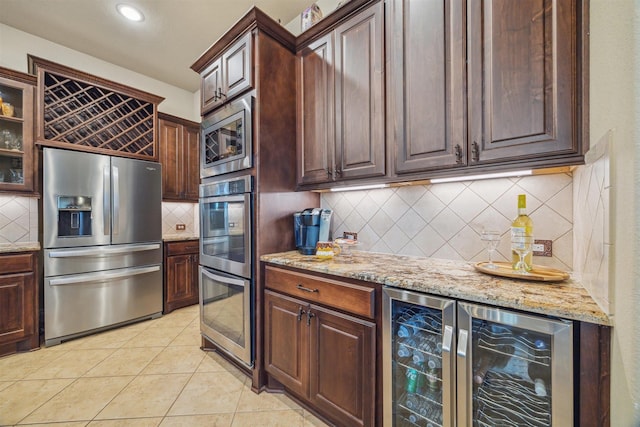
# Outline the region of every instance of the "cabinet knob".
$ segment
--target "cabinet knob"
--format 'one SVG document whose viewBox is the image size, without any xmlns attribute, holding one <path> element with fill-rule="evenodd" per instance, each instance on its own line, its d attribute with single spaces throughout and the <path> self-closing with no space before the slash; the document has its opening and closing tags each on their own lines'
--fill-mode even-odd
<svg viewBox="0 0 640 427">
<path fill-rule="evenodd" d="M 330 177 L 331 177 L 332 173 L 332 168 L 328 168 L 326 169 L 327 173 L 327 176 Z"/>
<path fill-rule="evenodd" d="M 462 149 L 460 145 L 458 143 L 455 147 L 454 153 L 456 160 L 456 164 L 462 164 Z"/>
<path fill-rule="evenodd" d="M 299 305 L 297 317 L 297 321 L 300 322 L 302 318 L 302 317 L 305 313 L 304 309 L 300 306 Z"/>
<path fill-rule="evenodd" d="M 335 172 L 337 176 L 341 176 L 342 174 L 342 170 L 338 168 L 336 168 Z"/>
<path fill-rule="evenodd" d="M 310 311 L 312 310 L 309 309 L 306 314 L 307 314 L 307 326 L 310 326 L 311 322 L 311 318 L 316 316 L 315 315 L 315 314 Z"/>
<path fill-rule="evenodd" d="M 474 162 L 478 162 L 479 160 L 479 146 L 475 140 L 472 144 L 472 152 L 471 150 L 472 159 Z"/>
</svg>

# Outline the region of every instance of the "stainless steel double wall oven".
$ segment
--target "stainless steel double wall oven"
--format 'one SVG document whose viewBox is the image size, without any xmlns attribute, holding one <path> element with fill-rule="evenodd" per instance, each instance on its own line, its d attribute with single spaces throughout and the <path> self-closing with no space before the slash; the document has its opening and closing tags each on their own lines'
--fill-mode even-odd
<svg viewBox="0 0 640 427">
<path fill-rule="evenodd" d="M 201 333 L 232 356 L 248 366 L 253 366 L 253 309 L 252 304 L 254 281 L 254 257 L 252 240 L 254 219 L 253 211 L 254 197 L 253 179 L 249 170 L 252 166 L 251 119 L 252 94 L 251 93 L 210 114 L 203 119 L 202 130 L 203 151 L 201 157 L 200 214 L 200 305 Z M 239 175 L 234 172 L 247 170 L 247 174 Z"/>
</svg>

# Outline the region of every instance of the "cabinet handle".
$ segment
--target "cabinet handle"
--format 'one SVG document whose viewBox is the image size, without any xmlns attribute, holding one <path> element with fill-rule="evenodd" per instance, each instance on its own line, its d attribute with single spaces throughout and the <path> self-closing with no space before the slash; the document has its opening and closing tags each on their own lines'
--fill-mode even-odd
<svg viewBox="0 0 640 427">
<path fill-rule="evenodd" d="M 479 147 L 476 141 L 475 140 L 472 144 L 472 150 L 471 155 L 472 153 L 472 159 L 474 162 L 478 162 L 479 160 Z"/>
<path fill-rule="evenodd" d="M 327 168 L 327 176 L 330 177 L 331 177 L 332 173 L 332 168 Z"/>
<path fill-rule="evenodd" d="M 443 334 L 442 351 L 445 352 L 450 352 L 451 348 L 451 344 L 453 332 L 453 327 L 449 325 L 445 325 L 444 336 Z"/>
<path fill-rule="evenodd" d="M 342 170 L 338 168 L 336 168 L 335 172 L 337 176 L 341 176 L 342 174 Z"/>
<path fill-rule="evenodd" d="M 458 144 L 455 146 L 454 153 L 456 159 L 456 163 L 458 164 L 462 164 L 462 149 L 460 145 Z"/>
<path fill-rule="evenodd" d="M 302 317 L 305 313 L 304 308 L 303 310 L 302 306 L 299 306 L 298 311 L 297 317 L 297 321 L 300 322 L 302 318 Z"/>
<path fill-rule="evenodd" d="M 300 284 L 297 284 L 296 288 L 303 291 L 312 293 L 316 292 L 320 292 L 319 291 L 318 289 L 311 289 L 304 286 Z"/>
<path fill-rule="evenodd" d="M 217 93 L 217 95 L 218 99 L 222 99 L 222 97 L 226 97 L 226 94 L 224 94 L 221 92 L 221 88 L 219 86 Z"/>
<path fill-rule="evenodd" d="M 313 313 L 312 313 L 310 309 L 309 309 L 306 314 L 307 314 L 307 326 L 310 326 L 311 322 L 311 318 L 317 316 Z"/>
<path fill-rule="evenodd" d="M 458 348 L 457 352 L 458 356 L 462 357 L 466 357 L 467 346 L 468 336 L 468 331 L 463 329 L 460 329 L 459 333 L 458 342 Z"/>
</svg>

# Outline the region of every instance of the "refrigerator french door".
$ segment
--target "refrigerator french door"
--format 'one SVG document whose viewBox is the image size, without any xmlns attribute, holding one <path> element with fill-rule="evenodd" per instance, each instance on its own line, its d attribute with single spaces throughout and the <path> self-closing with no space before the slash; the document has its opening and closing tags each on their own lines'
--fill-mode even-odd
<svg viewBox="0 0 640 427">
<path fill-rule="evenodd" d="M 573 426 L 573 330 L 571 322 L 534 316 L 496 308 L 425 295 L 419 293 L 386 287 L 383 296 L 384 426 L 519 426 Z"/>
</svg>

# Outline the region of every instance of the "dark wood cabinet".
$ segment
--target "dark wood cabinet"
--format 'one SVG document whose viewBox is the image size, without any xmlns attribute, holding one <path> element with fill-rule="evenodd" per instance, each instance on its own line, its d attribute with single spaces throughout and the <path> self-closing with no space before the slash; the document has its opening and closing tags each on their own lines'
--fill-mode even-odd
<svg viewBox="0 0 640 427">
<path fill-rule="evenodd" d="M 249 32 L 228 48 L 221 56 L 217 58 L 201 72 L 202 79 L 201 84 L 201 110 L 203 114 L 212 110 L 229 100 L 254 86 L 253 81 L 252 34 Z"/>
<path fill-rule="evenodd" d="M 376 323 L 355 317 L 354 313 L 366 313 L 373 317 L 374 295 L 373 289 L 279 269 L 268 266 L 266 275 L 265 306 L 265 369 L 269 375 L 291 392 L 304 399 L 317 411 L 339 425 L 350 426 L 371 426 L 375 424 L 376 374 Z M 351 314 L 342 313 L 339 309 L 345 310 Z M 310 298 L 298 298 L 307 294 Z"/>
<path fill-rule="evenodd" d="M 577 132 L 578 115 L 577 62 L 580 33 L 577 29 L 577 9 L 581 3 L 567 0 L 557 1 L 469 1 L 467 13 L 468 23 L 468 83 L 470 164 L 503 161 L 507 159 L 538 159 L 550 156 L 573 156 L 583 154 Z"/>
<path fill-rule="evenodd" d="M 158 124 L 160 137 L 159 146 L 160 162 L 163 168 L 162 175 L 163 200 L 187 200 L 198 201 L 199 169 L 199 124 L 161 113 Z"/>
<path fill-rule="evenodd" d="M 36 285 L 36 252 L 18 253 L 0 254 L 0 356 L 20 351 L 24 351 L 39 347 L 38 320 L 38 295 Z"/>
<path fill-rule="evenodd" d="M 35 173 L 33 141 L 35 91 L 36 77 L 0 67 L 0 192 L 34 192 Z"/>
<path fill-rule="evenodd" d="M 388 65 L 387 91 L 388 95 L 387 130 L 391 147 L 395 147 L 395 173 L 400 174 L 421 171 L 466 166 L 465 104 L 464 13 L 464 0 L 454 0 L 447 2 L 427 2 L 420 0 L 393 0 L 388 3 L 387 37 L 389 48 L 387 55 Z"/>
<path fill-rule="evenodd" d="M 165 242 L 164 247 L 164 268 L 165 272 L 164 283 L 164 307 L 163 312 L 166 314 L 176 309 L 195 304 L 199 302 L 199 285 L 198 276 L 199 254 L 199 240 L 189 240 L 187 241 Z"/>
<path fill-rule="evenodd" d="M 581 109 L 579 90 L 582 62 L 579 51 L 585 42 L 579 20 L 582 3 L 565 0 L 556 2 L 484 1 L 423 2 L 418 0 L 393 0 L 388 3 L 388 25 L 387 134 L 395 150 L 394 173 L 396 177 L 418 177 L 409 173 L 422 172 L 421 177 L 437 176 L 440 171 L 450 174 L 457 168 L 480 170 L 551 166 L 581 163 L 587 147 L 580 137 Z"/>
<path fill-rule="evenodd" d="M 384 129 L 384 61 L 383 2 L 378 2 L 351 17 L 329 33 L 299 49 L 297 56 L 298 150 L 298 184 L 303 185 L 386 175 L 386 152 Z"/>
</svg>

